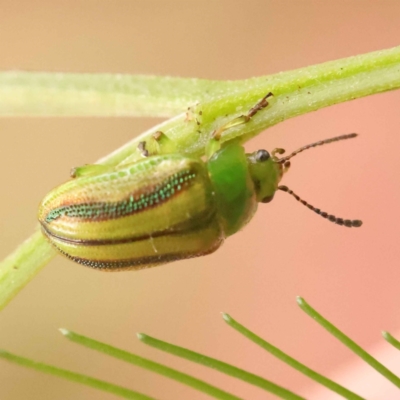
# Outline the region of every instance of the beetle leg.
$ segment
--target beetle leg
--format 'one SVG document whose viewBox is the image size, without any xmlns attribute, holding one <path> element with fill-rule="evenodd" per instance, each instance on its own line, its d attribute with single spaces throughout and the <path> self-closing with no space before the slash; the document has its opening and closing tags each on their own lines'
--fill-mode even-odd
<svg viewBox="0 0 400 400">
<path fill-rule="evenodd" d="M 288 171 L 291 165 L 290 161 L 286 161 L 285 163 L 284 161 L 283 168 L 283 173 L 289 172 Z"/>
<path fill-rule="evenodd" d="M 245 124 L 250 121 L 253 116 L 259 111 L 268 106 L 269 103 L 267 99 L 274 95 L 270 92 L 259 101 L 249 110 L 247 114 L 238 117 L 233 119 L 215 130 L 214 131 L 211 136 L 211 140 L 207 143 L 206 150 L 206 155 L 209 159 L 215 152 L 219 150 L 221 146 L 219 142 L 223 132 L 229 129 L 239 125 Z"/>
<path fill-rule="evenodd" d="M 205 154 L 207 159 L 211 159 L 209 158 L 215 153 L 220 150 L 221 146 L 219 139 L 213 138 L 211 138 L 207 143 L 205 150 Z"/>
<path fill-rule="evenodd" d="M 162 150 L 162 154 L 176 153 L 177 149 L 175 144 L 164 132 L 160 131 L 156 131 L 151 137 L 148 143 L 150 147 L 151 151 L 151 155 L 161 154 L 161 148 Z"/>
<path fill-rule="evenodd" d="M 270 92 L 265 96 L 251 108 L 247 114 L 238 117 L 230 121 L 224 125 L 215 130 L 212 134 L 212 139 L 219 140 L 223 132 L 233 127 L 249 122 L 254 115 L 259 111 L 268 106 L 268 98 L 274 95 Z"/>
<path fill-rule="evenodd" d="M 279 155 L 284 154 L 285 150 L 286 149 L 280 148 L 277 148 L 273 149 L 271 153 L 272 157 L 278 158 L 277 157 L 276 155 L 279 154 Z"/>
<path fill-rule="evenodd" d="M 149 156 L 149 152 L 146 148 L 146 141 L 142 141 L 138 144 L 137 148 L 139 152 L 140 152 L 143 157 L 147 157 Z"/>
<path fill-rule="evenodd" d="M 177 148 L 175 142 L 172 140 L 165 134 L 161 131 L 157 131 L 148 137 L 144 140 L 138 143 L 135 150 L 127 157 L 120 162 L 117 166 L 117 168 L 121 167 L 128 164 L 142 160 L 144 158 L 162 154 L 169 154 L 177 152 Z"/>
<path fill-rule="evenodd" d="M 98 175 L 102 173 L 106 173 L 111 171 L 114 170 L 114 166 L 95 164 L 88 164 L 86 165 L 72 168 L 70 172 L 71 179 L 72 178 L 78 178 L 83 176 Z"/>
</svg>

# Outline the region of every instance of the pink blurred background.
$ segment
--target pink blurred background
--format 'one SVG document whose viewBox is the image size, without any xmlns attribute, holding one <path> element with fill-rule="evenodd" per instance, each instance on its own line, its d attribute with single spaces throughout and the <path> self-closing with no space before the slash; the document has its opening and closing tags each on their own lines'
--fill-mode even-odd
<svg viewBox="0 0 400 400">
<path fill-rule="evenodd" d="M 294 159 L 291 170 L 283 182 L 315 206 L 339 216 L 364 220 L 362 229 L 343 229 L 316 216 L 284 193 L 278 193 L 271 204 L 261 205 L 254 220 L 213 255 L 134 273 L 99 273 L 57 257 L 0 313 L 0 348 L 42 361 L 111 381 L 161 399 L 203 399 L 207 396 L 146 371 L 113 360 L 65 341 L 56 329 L 64 327 L 191 373 L 246 399 L 273 399 L 261 390 L 199 366 L 185 362 L 140 344 L 134 333 L 143 332 L 248 369 L 309 398 L 328 399 L 329 391 L 314 392 L 312 382 L 267 354 L 227 326 L 219 314 L 223 310 L 272 343 L 322 373 L 335 377 L 369 399 L 395 399 L 392 385 L 374 373 L 374 388 L 353 377 L 355 357 L 296 307 L 295 296 L 299 294 L 365 348 L 375 350 L 379 357 L 400 374 L 400 355 L 380 338 L 382 328 L 400 336 L 399 305 L 400 156 L 399 115 L 400 90 L 332 107 L 278 124 L 249 143 L 247 149 L 283 147 L 289 151 L 314 141 L 350 132 L 360 132 L 358 139 L 313 150 Z M 0 25 L 0 70 L 14 70 L 150 74 L 232 80 L 260 76 L 399 45 L 400 29 L 400 3 L 396 0 L 371 1 L 212 1 L 204 2 L 172 1 L 40 1 L 1 2 Z M 0 215 L 0 259 L 4 257 L 34 231 L 38 203 L 48 190 L 67 179 L 70 168 L 97 160 L 160 120 L 117 118 L 0 119 L 2 187 Z M 0 399 L 42 399 L 107 400 L 115 397 L 0 361 Z"/>
</svg>

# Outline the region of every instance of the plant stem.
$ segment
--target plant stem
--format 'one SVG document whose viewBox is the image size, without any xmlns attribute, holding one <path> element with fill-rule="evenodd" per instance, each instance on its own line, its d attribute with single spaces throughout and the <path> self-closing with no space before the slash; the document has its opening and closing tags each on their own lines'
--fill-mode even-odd
<svg viewBox="0 0 400 400">
<path fill-rule="evenodd" d="M 12 253 L 0 263 L 0 310 L 5 307 L 12 298 L 57 254 L 57 252 L 43 236 L 39 229 L 25 241 Z"/>
</svg>

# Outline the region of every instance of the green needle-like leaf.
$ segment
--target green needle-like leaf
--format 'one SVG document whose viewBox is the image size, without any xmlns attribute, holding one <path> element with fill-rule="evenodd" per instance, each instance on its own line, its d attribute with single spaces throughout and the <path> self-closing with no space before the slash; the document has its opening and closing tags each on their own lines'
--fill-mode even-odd
<svg viewBox="0 0 400 400">
<path fill-rule="evenodd" d="M 349 400 L 363 400 L 363 398 L 313 370 L 291 357 L 276 347 L 272 345 L 233 319 L 230 315 L 223 313 L 223 318 L 230 326 L 261 347 L 266 350 L 274 356 L 300 372 L 336 393 Z"/>
<path fill-rule="evenodd" d="M 95 340 L 64 329 L 61 329 L 62 334 L 70 340 L 84 346 L 101 352 L 121 360 L 148 370 L 172 379 L 209 395 L 217 399 L 226 400 L 240 400 L 240 398 L 198 379 L 186 374 L 171 368 L 147 359 L 117 348 Z"/>
<path fill-rule="evenodd" d="M 386 341 L 392 345 L 397 349 L 400 350 L 400 342 L 392 336 L 389 332 L 384 331 L 383 330 L 382 335 Z"/>
<path fill-rule="evenodd" d="M 297 302 L 301 309 L 305 312 L 330 333 L 334 336 L 347 347 L 366 362 L 372 367 L 396 386 L 400 388 L 400 378 L 398 377 L 363 349 L 351 339 L 342 332 L 331 323 L 327 320 L 307 303 L 302 297 L 297 297 Z"/>
<path fill-rule="evenodd" d="M 267 380 L 257 375 L 251 373 L 244 370 L 221 361 L 187 349 L 182 347 L 171 344 L 154 338 L 144 334 L 140 333 L 136 335 L 144 343 L 151 346 L 166 352 L 214 369 L 259 387 L 269 392 L 274 394 L 283 399 L 292 400 L 301 400 L 303 398 L 286 389 Z"/>
<path fill-rule="evenodd" d="M 108 392 L 120 397 L 127 399 L 142 400 L 156 400 L 153 398 L 142 394 L 110 383 L 87 376 L 56 367 L 47 364 L 41 363 L 22 357 L 13 354 L 2 350 L 0 350 L 0 357 L 8 361 L 18 364 L 18 365 L 34 369 L 34 370 L 50 374 L 75 382 L 101 390 L 105 392 Z"/>
</svg>

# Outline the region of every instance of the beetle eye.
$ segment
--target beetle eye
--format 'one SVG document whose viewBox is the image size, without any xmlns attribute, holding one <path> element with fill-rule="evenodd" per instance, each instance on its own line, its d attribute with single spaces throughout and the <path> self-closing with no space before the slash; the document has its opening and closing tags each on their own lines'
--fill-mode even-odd
<svg viewBox="0 0 400 400">
<path fill-rule="evenodd" d="M 258 150 L 256 153 L 256 157 L 255 157 L 257 162 L 262 162 L 267 161 L 270 157 L 270 155 L 268 151 L 264 150 Z"/>
</svg>

